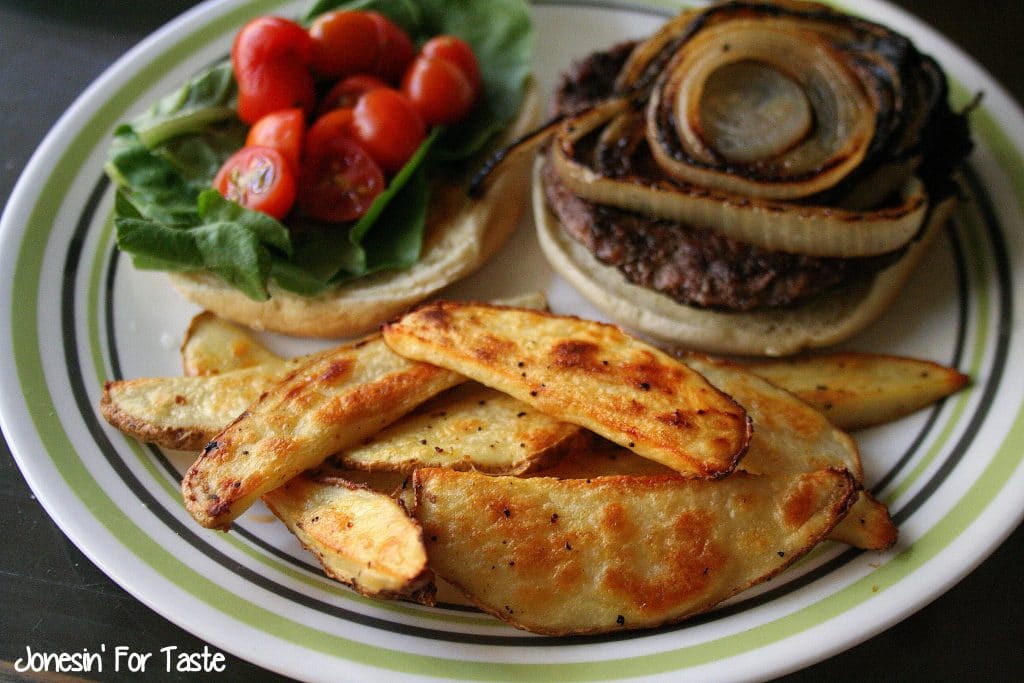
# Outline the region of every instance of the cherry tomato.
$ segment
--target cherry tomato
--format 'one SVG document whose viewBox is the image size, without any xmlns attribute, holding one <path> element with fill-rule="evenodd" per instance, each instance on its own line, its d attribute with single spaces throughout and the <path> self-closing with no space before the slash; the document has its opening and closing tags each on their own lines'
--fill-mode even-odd
<svg viewBox="0 0 1024 683">
<path fill-rule="evenodd" d="M 385 180 L 381 169 L 362 146 L 352 139 L 337 137 L 328 141 L 305 160 L 298 201 L 302 211 L 313 218 L 331 222 L 345 222 L 354 220 L 366 213 L 373 201 L 385 189 Z"/>
<path fill-rule="evenodd" d="M 353 127 L 356 138 L 386 171 L 395 172 L 401 168 L 424 140 L 426 133 L 425 124 L 409 99 L 399 91 L 389 88 L 382 88 L 368 92 L 362 96 L 355 107 Z"/>
<path fill-rule="evenodd" d="M 373 72 L 395 84 L 399 83 L 405 71 L 415 56 L 415 48 L 411 40 L 404 30 L 383 15 L 375 12 L 367 12 L 377 26 L 380 56 Z"/>
<path fill-rule="evenodd" d="M 242 81 L 250 69 L 267 62 L 286 61 L 297 61 L 305 65 L 310 65 L 313 54 L 313 43 L 307 31 L 297 23 L 277 16 L 263 16 L 252 20 L 242 27 L 235 38 L 232 47 L 231 56 L 236 75 Z"/>
<path fill-rule="evenodd" d="M 246 146 L 262 146 L 271 147 L 280 151 L 290 165 L 293 172 L 298 173 L 305 132 L 305 119 L 303 110 L 299 108 L 290 108 L 277 111 L 267 115 L 258 120 L 249 131 L 246 140 Z"/>
<path fill-rule="evenodd" d="M 282 218 L 288 213 L 295 201 L 297 190 L 294 176 L 281 152 L 269 147 L 244 147 L 227 160 L 218 173 L 213 185 L 224 197 L 252 210 L 260 211 L 278 219 Z"/>
<path fill-rule="evenodd" d="M 457 37 L 449 35 L 441 35 L 428 40 L 421 49 L 421 54 L 428 57 L 441 58 L 453 63 L 459 67 L 467 77 L 472 85 L 475 97 L 480 93 L 482 82 L 479 64 L 474 52 L 470 45 Z"/>
<path fill-rule="evenodd" d="M 356 10 L 335 10 L 319 15 L 308 29 L 313 46 L 313 67 L 317 74 L 325 78 L 337 78 L 358 73 L 372 73 L 380 60 L 380 41 L 376 22 L 368 13 Z"/>
<path fill-rule="evenodd" d="M 475 103 L 474 91 L 470 80 L 458 66 L 448 60 L 420 55 L 413 63 L 402 82 L 402 91 L 410 100 L 424 121 L 429 125 L 445 125 L 453 123 L 465 117 Z"/>
<path fill-rule="evenodd" d="M 331 140 L 342 137 L 350 139 L 354 139 L 353 123 L 354 117 L 352 108 L 338 108 L 327 113 L 318 118 L 310 127 L 307 133 L 304 152 L 307 157 L 315 156 L 320 150 L 328 147 Z"/>
<path fill-rule="evenodd" d="M 388 83 L 376 76 L 365 74 L 359 74 L 340 79 L 321 100 L 317 110 L 322 114 L 337 108 L 353 108 L 361 95 L 371 90 L 384 87 L 389 87 Z"/>
<path fill-rule="evenodd" d="M 282 109 L 299 108 L 306 112 L 312 111 L 315 101 L 315 86 L 312 75 L 307 67 L 299 62 L 286 60 L 266 62 L 249 70 L 244 79 L 239 79 L 238 113 L 241 120 L 249 125 L 254 124 L 264 116 Z"/>
</svg>

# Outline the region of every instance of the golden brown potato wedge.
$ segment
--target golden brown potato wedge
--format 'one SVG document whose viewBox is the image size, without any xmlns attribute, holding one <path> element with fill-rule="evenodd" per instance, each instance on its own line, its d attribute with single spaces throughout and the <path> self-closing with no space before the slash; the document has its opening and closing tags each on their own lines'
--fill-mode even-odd
<svg viewBox="0 0 1024 683">
<path fill-rule="evenodd" d="M 891 421 L 912 413 L 962 389 L 969 381 L 969 377 L 952 368 L 928 361 L 898 356 L 850 352 L 834 352 L 795 358 L 758 361 L 746 365 L 750 370 L 796 395 L 825 414 L 834 424 L 844 429 L 858 429 Z"/>
<path fill-rule="evenodd" d="M 188 376 L 214 375 L 247 368 L 283 362 L 282 358 L 259 342 L 247 329 L 219 317 L 209 312 L 203 312 L 193 317 L 180 350 L 184 374 Z"/>
<path fill-rule="evenodd" d="M 468 382 L 430 400 L 416 410 L 355 447 L 340 452 L 336 457 L 347 468 L 409 472 L 420 467 L 449 467 L 455 469 L 472 469 L 489 473 L 521 473 L 551 460 L 578 438 L 583 430 L 578 426 L 556 420 L 505 394 L 473 382 Z"/>
<path fill-rule="evenodd" d="M 168 448 L 186 450 L 199 450 L 267 389 L 301 365 L 301 361 L 289 361 L 266 366 L 259 366 L 208 377 L 160 377 L 106 382 L 100 402 L 100 412 L 109 423 L 132 437 Z"/>
<path fill-rule="evenodd" d="M 836 427 L 821 413 L 797 398 L 736 364 L 697 355 L 688 355 L 682 359 L 721 391 L 729 395 L 746 409 L 755 427 L 748 451 L 739 467 L 751 473 L 809 472 L 827 467 L 838 467 L 848 469 L 859 483 L 862 479 L 862 468 L 857 445 L 850 436 Z"/>
<path fill-rule="evenodd" d="M 677 475 L 648 477 L 606 477 L 588 481 L 545 478 L 496 477 L 441 469 L 421 469 L 412 476 L 416 500 L 413 513 L 423 526 L 430 566 L 440 576 L 461 589 L 480 608 L 520 628 L 551 635 L 596 633 L 659 626 L 702 612 L 738 592 L 775 575 L 816 545 L 849 510 L 857 485 L 846 470 L 759 476 L 738 472 L 721 480 L 691 479 Z"/>
<path fill-rule="evenodd" d="M 420 525 L 390 496 L 338 477 L 318 477 L 311 473 L 303 473 L 293 478 L 282 486 L 263 495 L 263 501 L 309 551 L 317 557 L 328 575 L 367 596 L 388 598 L 401 597 L 432 605 L 436 589 L 429 569 Z"/>
<path fill-rule="evenodd" d="M 226 529 L 232 521 L 264 493 L 273 490 L 301 472 L 320 464 L 330 455 L 361 442 L 433 396 L 465 380 L 459 374 L 428 364 L 408 360 L 390 351 L 378 335 L 314 357 L 270 389 L 205 447 L 183 478 L 182 491 L 186 507 L 200 525 Z"/>
<path fill-rule="evenodd" d="M 557 419 L 577 424 L 678 471 L 704 477 L 718 477 L 732 471 L 750 440 L 750 423 L 743 409 L 683 364 L 611 325 L 534 311 L 476 304 L 440 302 L 421 307 L 382 327 L 386 342 L 400 355 L 446 367 L 506 393 Z"/>
<path fill-rule="evenodd" d="M 581 443 L 569 449 L 553 466 L 529 473 L 525 476 L 550 477 L 562 479 L 593 479 L 606 476 L 632 476 L 636 477 L 672 474 L 672 470 L 607 441 L 596 439 L 589 444 Z M 898 538 L 898 531 L 889 514 L 887 507 L 864 490 L 860 490 L 849 514 L 842 519 L 828 535 L 828 539 L 866 550 L 883 550 L 892 546 Z M 751 452 L 757 446 L 752 445 Z"/>
<path fill-rule="evenodd" d="M 693 355 L 685 357 L 685 362 L 702 374 L 715 386 L 745 407 L 755 427 L 748 451 L 738 468 L 754 474 L 809 472 L 828 467 L 845 468 L 861 483 L 861 462 L 856 444 L 850 437 L 830 423 L 823 415 L 794 396 L 735 364 Z M 538 475 L 565 478 L 590 478 L 605 475 L 651 475 L 660 473 L 657 465 L 626 451 L 596 443 L 573 449 L 552 468 L 541 470 Z M 864 492 L 858 499 L 856 522 L 852 514 L 837 525 L 830 538 L 864 549 L 886 549 L 896 540 L 897 532 L 885 505 Z"/>
</svg>

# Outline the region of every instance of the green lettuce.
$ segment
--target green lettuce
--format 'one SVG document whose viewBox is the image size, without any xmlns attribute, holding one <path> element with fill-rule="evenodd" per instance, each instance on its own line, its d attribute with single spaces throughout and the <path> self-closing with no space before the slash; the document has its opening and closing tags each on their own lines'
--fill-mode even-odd
<svg viewBox="0 0 1024 683">
<path fill-rule="evenodd" d="M 476 156 L 515 115 L 524 96 L 534 42 L 526 4 L 520 0 L 320 0 L 303 19 L 308 22 L 322 12 L 340 8 L 373 10 L 384 14 L 404 28 L 417 44 L 440 33 L 458 35 L 474 46 L 485 82 L 485 93 L 470 118 L 449 129 L 436 128 L 360 221 L 344 225 L 303 224 L 286 227 L 275 219 L 226 200 L 209 187 L 221 164 L 244 144 L 246 129 L 236 116 L 237 89 L 228 60 L 213 65 L 155 103 L 148 111 L 115 131 L 105 170 L 117 187 L 113 219 L 119 248 L 130 255 L 136 268 L 214 274 L 255 300 L 267 300 L 270 280 L 285 290 L 312 297 L 334 286 L 380 270 L 408 268 L 420 258 L 430 193 L 430 178 L 440 167 Z"/>
</svg>

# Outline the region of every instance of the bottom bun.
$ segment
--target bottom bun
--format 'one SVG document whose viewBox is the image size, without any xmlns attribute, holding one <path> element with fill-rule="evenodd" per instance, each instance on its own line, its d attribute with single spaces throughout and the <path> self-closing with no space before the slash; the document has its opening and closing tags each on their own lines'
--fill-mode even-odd
<svg viewBox="0 0 1024 683">
<path fill-rule="evenodd" d="M 841 342 L 871 323 L 892 303 L 930 243 L 950 214 L 955 201 L 950 199 L 933 208 L 921 237 L 910 246 L 902 258 L 869 281 L 841 291 L 831 292 L 797 308 L 750 312 L 726 312 L 702 309 L 680 304 L 665 295 L 629 282 L 615 267 L 602 263 L 585 247 L 568 234 L 547 206 L 541 176 L 544 159 L 539 155 L 534 165 L 532 198 L 537 233 L 542 250 L 553 268 L 597 308 L 617 323 L 658 342 L 681 348 L 736 355 L 781 356 Z"/>
<path fill-rule="evenodd" d="M 219 316 L 253 328 L 298 336 L 329 338 L 354 336 L 369 331 L 449 284 L 466 276 L 481 266 L 500 249 L 517 226 L 529 187 L 529 156 L 520 159 L 510 159 L 484 197 L 470 200 L 463 185 L 437 183 L 432 193 L 422 254 L 415 264 L 404 270 L 379 272 L 363 277 L 314 297 L 305 297 L 285 291 L 270 283 L 270 299 L 262 302 L 253 300 L 213 275 L 206 273 L 170 274 L 172 284 L 186 299 Z M 531 83 L 517 118 L 506 132 L 505 139 L 512 140 L 526 133 L 535 125 L 539 111 L 539 97 Z"/>
</svg>

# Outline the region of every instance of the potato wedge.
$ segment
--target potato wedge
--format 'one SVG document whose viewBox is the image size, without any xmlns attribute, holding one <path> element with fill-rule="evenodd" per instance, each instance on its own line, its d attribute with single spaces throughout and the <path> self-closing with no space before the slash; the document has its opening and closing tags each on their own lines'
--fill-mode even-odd
<svg viewBox="0 0 1024 683">
<path fill-rule="evenodd" d="M 468 382 L 430 400 L 411 413 L 360 444 L 337 454 L 336 459 L 347 468 L 409 472 L 420 467 L 447 467 L 455 469 L 472 469 L 489 473 L 516 474 L 542 465 L 568 447 L 583 431 L 580 427 L 554 419 L 505 394 L 473 382 Z"/>
<path fill-rule="evenodd" d="M 391 352 L 378 335 L 314 357 L 271 388 L 205 447 L 182 479 L 182 492 L 186 507 L 202 526 L 227 529 L 232 521 L 264 493 L 273 490 L 301 472 L 321 464 L 328 456 L 360 442 L 409 412 L 425 400 L 465 380 L 461 375 L 429 364 L 411 361 Z"/>
<path fill-rule="evenodd" d="M 365 596 L 388 598 L 401 597 L 432 605 L 436 589 L 429 569 L 420 525 L 390 496 L 338 477 L 318 477 L 311 473 L 303 473 L 293 478 L 282 486 L 263 495 L 263 501 L 309 551 L 319 559 L 327 575 L 349 586 Z"/>
<path fill-rule="evenodd" d="M 851 438 L 833 425 L 819 412 L 789 393 L 733 363 L 712 360 L 699 355 L 689 355 L 683 360 L 707 378 L 712 384 L 744 406 L 753 422 L 754 432 L 746 455 L 738 468 L 754 474 L 810 472 L 827 467 L 844 468 L 851 472 L 858 484 L 862 484 L 861 464 L 858 448 Z M 606 445 L 596 443 L 573 450 L 552 468 L 541 470 L 538 475 L 565 478 L 590 478 L 606 475 L 652 475 L 660 473 L 658 469 L 627 451 L 611 449 Z M 884 504 L 862 491 L 855 507 L 856 517 L 852 514 L 839 523 L 829 537 L 859 548 L 879 550 L 887 548 L 896 541 L 897 530 Z"/>
<path fill-rule="evenodd" d="M 570 449 L 552 466 L 529 473 L 525 476 L 584 480 L 610 476 L 628 476 L 637 477 L 673 474 L 672 470 L 607 441 L 597 439 L 589 444 L 581 444 Z M 898 531 L 890 516 L 887 506 L 876 499 L 865 490 L 860 490 L 850 511 L 833 529 L 828 535 L 828 539 L 866 550 L 886 550 L 897 541 Z"/>
<path fill-rule="evenodd" d="M 265 391 L 300 366 L 300 360 L 243 369 L 214 376 L 141 378 L 130 380 L 112 381 L 105 383 L 100 401 L 100 412 L 110 424 L 132 437 L 167 448 L 185 450 L 199 450 L 240 414 Z"/>
<path fill-rule="evenodd" d="M 746 409 L 755 427 L 748 451 L 739 467 L 753 474 L 792 472 L 809 472 L 828 467 L 846 468 L 858 482 L 862 482 L 862 467 L 857 446 L 851 437 L 836 427 L 820 412 L 792 395 L 736 364 L 696 355 L 688 355 L 682 360 L 702 375 L 719 390 L 729 395 Z"/>
<path fill-rule="evenodd" d="M 747 364 L 748 369 L 796 395 L 825 414 L 834 424 L 844 429 L 853 430 L 889 422 L 914 412 L 958 391 L 969 382 L 969 377 L 955 369 L 924 360 L 888 355 L 850 352 L 835 352 L 795 358 L 760 361 Z"/>
<path fill-rule="evenodd" d="M 422 306 L 383 327 L 384 339 L 397 353 L 459 372 L 510 395 L 552 417 L 584 427 L 678 471 L 704 477 L 717 477 L 731 472 L 749 443 L 751 425 L 743 409 L 682 363 L 610 325 L 533 311 L 476 304 L 440 302 Z"/>
<path fill-rule="evenodd" d="M 715 481 L 673 475 L 656 477 L 607 477 L 588 481 L 544 478 L 497 477 L 440 469 L 420 469 L 412 476 L 416 500 L 413 513 L 423 526 L 430 566 L 438 575 L 461 589 L 480 608 L 518 627 L 549 635 L 600 633 L 659 626 L 702 612 L 736 593 L 773 576 L 815 546 L 848 510 L 856 491 L 856 483 L 845 469 L 763 477 L 740 473 Z"/>
<path fill-rule="evenodd" d="M 247 329 L 219 317 L 209 312 L 203 312 L 193 317 L 180 350 L 184 374 L 188 376 L 200 376 L 220 374 L 236 370 L 282 362 L 282 358 L 259 342 Z"/>
</svg>

